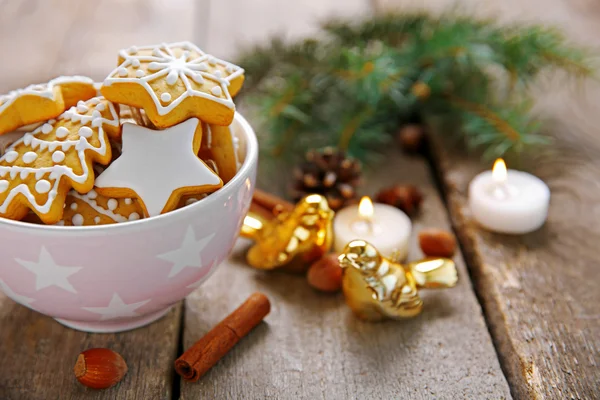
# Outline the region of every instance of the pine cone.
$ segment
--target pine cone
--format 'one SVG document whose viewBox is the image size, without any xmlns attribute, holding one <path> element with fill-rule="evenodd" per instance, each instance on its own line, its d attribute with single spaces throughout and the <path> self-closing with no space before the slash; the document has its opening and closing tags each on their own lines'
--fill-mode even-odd
<svg viewBox="0 0 600 400">
<path fill-rule="evenodd" d="M 344 151 L 331 147 L 327 147 L 323 149 L 311 150 L 306 154 L 305 159 L 299 166 L 294 169 L 294 182 L 292 190 L 292 196 L 296 202 L 308 194 L 320 194 L 326 197 L 332 210 L 339 210 L 350 201 L 356 198 L 356 187 L 359 183 L 361 175 L 361 165 L 359 161 L 347 156 Z"/>
</svg>

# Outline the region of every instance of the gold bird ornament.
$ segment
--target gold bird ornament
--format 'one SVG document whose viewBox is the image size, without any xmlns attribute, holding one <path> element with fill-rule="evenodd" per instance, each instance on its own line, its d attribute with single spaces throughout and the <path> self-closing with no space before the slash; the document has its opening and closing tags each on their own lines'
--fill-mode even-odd
<svg viewBox="0 0 600 400">
<path fill-rule="evenodd" d="M 241 231 L 241 236 L 255 240 L 254 244 L 249 250 L 246 257 L 249 264 L 256 269 L 271 270 L 286 266 L 286 270 L 298 271 L 305 270 L 308 264 L 318 259 L 328 252 L 332 245 L 332 221 L 335 214 L 330 208 L 325 197 L 317 194 L 312 194 L 301 199 L 292 211 L 279 213 L 275 218 L 269 220 L 253 212 L 249 212 L 244 221 Z"/>
<path fill-rule="evenodd" d="M 424 288 L 449 288 L 455 286 L 458 279 L 456 267 L 452 260 L 445 258 L 427 258 L 423 260 L 406 264 L 401 264 L 382 256 L 374 246 L 362 240 L 356 240 L 349 243 L 338 258 L 343 269 L 342 286 L 345 298 L 348 305 L 358 318 L 369 321 L 380 321 L 386 319 L 402 319 L 416 316 L 422 311 L 423 302 L 417 290 Z"/>
</svg>

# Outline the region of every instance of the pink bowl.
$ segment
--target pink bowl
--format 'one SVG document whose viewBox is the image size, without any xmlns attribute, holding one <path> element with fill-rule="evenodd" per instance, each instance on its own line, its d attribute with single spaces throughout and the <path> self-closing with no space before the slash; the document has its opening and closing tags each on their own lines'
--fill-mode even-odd
<svg viewBox="0 0 600 400">
<path fill-rule="evenodd" d="M 253 129 L 241 115 L 236 113 L 233 128 L 234 135 L 239 139 L 242 165 L 236 176 L 222 188 L 204 199 L 181 209 L 155 217 L 132 222 L 110 225 L 82 227 L 45 226 L 0 219 L 0 289 L 16 302 L 53 318 L 68 327 L 89 332 L 115 332 L 133 329 L 150 323 L 164 316 L 173 305 L 200 286 L 227 256 L 233 246 L 251 202 L 255 182 L 258 153 L 258 145 Z"/>
</svg>

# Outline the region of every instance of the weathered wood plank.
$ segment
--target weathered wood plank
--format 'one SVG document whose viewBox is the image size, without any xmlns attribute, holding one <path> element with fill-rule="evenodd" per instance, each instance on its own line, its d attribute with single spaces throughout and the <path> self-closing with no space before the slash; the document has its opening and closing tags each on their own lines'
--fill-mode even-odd
<svg viewBox="0 0 600 400">
<path fill-rule="evenodd" d="M 177 339 L 180 329 L 181 305 L 176 306 L 168 315 L 150 326 L 129 332 L 116 334 L 87 334 L 66 328 L 49 318 L 27 309 L 0 294 L 0 398 L 4 400 L 89 399 L 171 399 L 174 379 L 172 364 L 177 352 Z M 102 391 L 87 389 L 76 381 L 73 370 L 77 357 L 80 352 L 93 347 L 107 347 L 120 353 L 128 363 L 129 371 L 123 381 L 116 387 Z"/>
<path fill-rule="evenodd" d="M 184 347 L 190 346 L 254 291 L 262 291 L 268 295 L 273 305 L 272 312 L 260 326 L 239 344 L 205 376 L 196 384 L 182 383 L 182 399 L 212 398 L 260 399 L 403 399 L 510 398 L 508 387 L 499 364 L 461 256 L 456 256 L 460 277 L 458 288 L 424 293 L 426 306 L 422 315 L 412 320 L 375 324 L 358 321 L 345 305 L 341 294 L 331 296 L 317 293 L 308 286 L 305 277 L 276 272 L 269 273 L 253 270 L 242 261 L 246 242 L 240 240 L 231 259 L 223 264 L 212 279 L 186 299 Z M 417 184 L 425 193 L 425 201 L 421 216 L 414 221 L 415 232 L 425 227 L 449 228 L 447 215 L 424 160 L 406 157 L 395 151 L 391 156 L 384 173 L 374 171 L 367 175 L 365 193 L 372 194 L 383 185 L 401 182 Z M 413 259 L 421 256 L 414 239 L 410 252 Z"/>
<path fill-rule="evenodd" d="M 596 250 L 600 231 L 596 225 L 600 188 L 597 182 L 600 166 L 597 159 L 600 149 L 597 128 L 599 123 L 600 84 L 587 82 L 576 91 L 567 89 L 561 80 L 554 77 L 541 82 L 534 92 L 538 99 L 537 110 L 544 115 L 553 115 L 556 144 L 547 152 L 519 160 L 518 168 L 529 169 L 550 184 L 553 196 L 548 224 L 539 231 L 528 235 L 512 237 L 485 232 L 472 222 L 467 205 L 466 192 L 469 181 L 485 167 L 469 158 L 455 147 L 438 141 L 434 158 L 446 188 L 455 227 L 460 234 L 477 291 L 483 302 L 485 313 L 514 396 L 520 398 L 586 399 L 599 397 L 600 379 L 599 367 L 600 317 L 597 306 L 600 300 L 597 284 L 600 274 L 595 265 L 600 253 Z M 575 41 L 593 48 L 600 48 L 600 42 L 597 32 L 600 16 L 597 3 L 590 1 L 564 2 L 559 0 L 527 1 L 512 0 L 479 2 L 475 0 L 463 0 L 461 4 L 477 4 L 476 13 L 491 15 L 505 21 L 524 21 L 548 23 L 561 27 Z M 419 6 L 436 11 L 455 3 L 446 0 L 427 0 Z M 379 0 L 384 8 L 410 6 L 406 0 Z"/>
<path fill-rule="evenodd" d="M 482 300 L 486 316 L 514 395 L 519 398 L 589 399 L 600 396 L 600 316 L 598 309 L 600 294 L 597 287 L 600 277 L 597 261 L 600 254 L 597 244 L 600 239 L 597 210 L 600 199 L 600 187 L 597 181 L 600 171 L 600 163 L 597 157 L 600 151 L 600 140 L 581 137 L 574 141 L 572 137 L 559 145 L 560 150 L 549 156 L 539 156 L 521 165 L 548 182 L 552 192 L 549 220 L 543 228 L 531 234 L 516 236 L 494 234 L 479 228 L 471 218 L 467 203 L 466 190 L 470 180 L 483 167 L 453 147 L 437 145 L 436 158 L 446 189 L 453 219 L 466 253 L 478 293 Z M 563 125 L 561 135 L 571 135 L 567 127 Z"/>
<path fill-rule="evenodd" d="M 181 324 L 181 304 L 158 322 L 148 327 L 125 333 L 102 335 L 77 332 L 62 326 L 48 318 L 19 306 L 0 294 L 0 399 L 171 399 L 178 382 L 174 380 L 173 362 L 176 356 Z M 91 2 L 76 2 L 65 0 L 50 1 L 9 1 L 3 3 L 0 15 L 0 54 L 9 54 L 0 67 L 0 92 L 37 82 L 42 82 L 54 76 L 64 74 L 82 74 L 101 80 L 114 68 L 118 49 L 132 45 L 188 39 L 192 36 L 194 1 L 159 2 L 133 1 L 125 2 L 110 0 Z M 92 347 L 108 347 L 122 354 L 128 363 L 129 372 L 124 381 L 115 388 L 104 391 L 87 390 L 75 380 L 72 369 L 79 352 Z"/>
</svg>

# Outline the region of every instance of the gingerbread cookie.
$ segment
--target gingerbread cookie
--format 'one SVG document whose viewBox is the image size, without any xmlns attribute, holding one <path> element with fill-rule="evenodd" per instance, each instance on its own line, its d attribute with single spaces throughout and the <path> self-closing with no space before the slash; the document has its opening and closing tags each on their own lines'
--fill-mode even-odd
<svg viewBox="0 0 600 400">
<path fill-rule="evenodd" d="M 235 110 L 232 98 L 240 89 L 244 80 L 243 69 L 230 63 L 218 59 L 203 52 L 196 46 L 188 42 L 152 46 L 132 47 L 119 53 L 120 64 L 106 79 L 101 89 L 102 94 L 108 99 L 114 102 L 144 109 L 151 122 L 158 128 L 166 128 L 177 124 L 189 118 L 195 117 L 208 123 L 227 126 L 232 122 Z"/>
<path fill-rule="evenodd" d="M 129 123 L 123 124 L 122 143 L 122 153 L 96 180 L 96 191 L 105 196 L 117 198 L 129 197 L 138 199 L 145 216 L 153 216 L 170 211 L 176 208 L 182 196 L 196 196 L 214 191 L 222 186 L 222 181 L 197 155 L 200 147 L 201 133 L 201 124 L 198 119 L 192 118 L 165 130 L 155 130 Z"/>
<path fill-rule="evenodd" d="M 239 167 L 238 157 L 233 135 L 230 128 L 223 126 L 204 124 L 204 136 L 201 148 L 200 157 L 204 159 L 209 159 L 214 161 L 219 175 L 225 184 L 235 176 Z"/>
<path fill-rule="evenodd" d="M 143 211 L 136 199 L 128 198 L 112 198 L 104 196 L 92 190 L 86 194 L 80 194 L 71 189 L 66 198 L 65 207 L 62 220 L 57 224 L 67 226 L 79 226 L 100 225 L 118 223 L 137 220 L 143 217 Z"/>
<path fill-rule="evenodd" d="M 52 80 L 47 83 L 31 85 L 25 88 L 12 91 L 6 95 L 0 96 L 0 134 L 10 132 L 27 125 L 54 118 L 81 100 L 86 100 L 96 96 L 96 90 L 92 79 L 80 76 L 59 77 Z"/>
<path fill-rule="evenodd" d="M 52 119 L 15 142 L 0 159 L 0 216 L 11 219 L 22 219 L 30 209 L 37 214 L 44 223 L 51 224 L 57 223 L 62 217 L 65 198 L 71 187 L 81 193 L 90 191 L 94 184 L 93 163 L 108 164 L 111 160 L 111 150 L 108 140 L 108 136 L 119 137 L 120 127 L 117 111 L 113 104 L 103 98 L 97 97 L 77 105 L 59 116 L 57 120 Z"/>
</svg>

